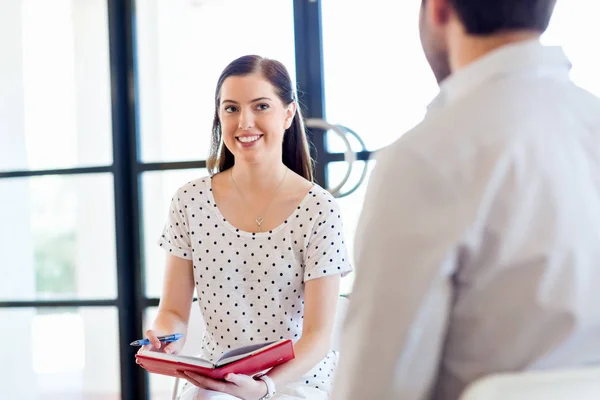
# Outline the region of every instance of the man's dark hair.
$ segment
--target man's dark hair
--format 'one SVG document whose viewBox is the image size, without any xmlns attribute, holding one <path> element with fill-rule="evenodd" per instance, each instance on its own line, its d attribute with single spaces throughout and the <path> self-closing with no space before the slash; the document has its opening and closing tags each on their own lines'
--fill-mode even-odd
<svg viewBox="0 0 600 400">
<path fill-rule="evenodd" d="M 547 28 L 557 0 L 449 0 L 469 34 L 476 35 L 487 35 L 514 30 L 533 30 L 543 33 Z"/>
</svg>

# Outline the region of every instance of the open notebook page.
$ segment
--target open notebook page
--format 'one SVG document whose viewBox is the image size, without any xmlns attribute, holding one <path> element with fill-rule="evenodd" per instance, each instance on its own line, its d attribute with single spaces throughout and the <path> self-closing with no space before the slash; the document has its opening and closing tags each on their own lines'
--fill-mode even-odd
<svg viewBox="0 0 600 400">
<path fill-rule="evenodd" d="M 283 341 L 273 341 L 273 342 L 241 347 L 230 351 L 225 353 L 217 360 L 216 365 L 218 367 L 228 364 L 233 362 L 247 357 L 251 355 L 268 349 L 278 344 Z"/>
<path fill-rule="evenodd" d="M 217 366 L 207 360 L 198 357 L 181 355 L 177 355 L 162 353 L 154 351 L 146 351 L 141 354 L 143 354 L 154 358 L 161 359 L 182 363 L 207 368 L 214 368 Z"/>
</svg>

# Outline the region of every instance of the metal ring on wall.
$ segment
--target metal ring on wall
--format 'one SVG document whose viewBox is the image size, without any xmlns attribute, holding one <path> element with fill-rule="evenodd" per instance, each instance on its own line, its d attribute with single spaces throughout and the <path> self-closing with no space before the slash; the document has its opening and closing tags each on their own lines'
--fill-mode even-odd
<svg viewBox="0 0 600 400">
<path fill-rule="evenodd" d="M 342 139 L 346 147 L 346 151 L 344 153 L 344 160 L 348 165 L 345 176 L 339 184 L 333 188 L 326 189 L 335 197 L 338 197 L 341 189 L 348 181 L 351 175 L 354 163 L 357 159 L 356 155 L 352 148 L 351 144 L 346 136 L 345 128 L 339 125 L 333 125 L 322 119 L 313 118 L 309 118 L 304 121 L 307 128 L 318 128 L 327 131 L 332 131 Z"/>
<path fill-rule="evenodd" d="M 336 197 L 340 198 L 345 197 L 355 192 L 362 184 L 366 178 L 368 170 L 368 160 L 365 159 L 362 171 L 360 177 L 357 182 L 352 188 L 345 192 L 338 192 Z M 366 145 L 360 136 L 353 130 L 347 127 L 342 125 L 337 125 L 347 133 L 354 137 L 357 141 L 361 147 L 361 151 L 367 151 Z"/>
</svg>

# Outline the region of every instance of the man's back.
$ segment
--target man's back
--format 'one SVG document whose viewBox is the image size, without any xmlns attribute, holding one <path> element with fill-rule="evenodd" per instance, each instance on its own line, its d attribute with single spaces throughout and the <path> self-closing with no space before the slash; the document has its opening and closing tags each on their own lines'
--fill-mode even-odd
<svg viewBox="0 0 600 400">
<path fill-rule="evenodd" d="M 453 280 L 454 294 L 438 383 L 437 399 L 455 399 L 465 385 L 480 376 L 495 372 L 572 366 L 600 362 L 600 291 L 596 288 L 600 278 L 600 101 L 571 83 L 559 65 L 547 64 L 542 69 L 518 68 L 495 76 L 441 111 L 443 115 L 433 116 L 431 124 L 451 126 L 449 135 L 430 133 L 441 141 L 437 146 L 444 150 L 435 157 L 448 175 L 449 188 L 465 190 L 475 213 L 467 228 Z M 528 43 L 519 50 L 535 48 L 547 57 L 552 51 Z"/>
<path fill-rule="evenodd" d="M 375 398 L 456 400 L 465 386 L 479 377 L 496 372 L 571 366 L 600 362 L 600 291 L 595 287 L 600 280 L 600 101 L 572 84 L 568 78 L 568 63 L 560 49 L 543 48 L 537 41 L 504 47 L 452 76 L 444 85 L 423 123 L 387 149 L 378 158 L 357 232 L 356 259 L 360 284 L 353 297 L 354 306 L 348 316 L 344 352 L 340 364 L 339 398 Z M 372 384 L 365 390 L 347 383 L 361 377 Z M 379 369 L 356 369 L 368 359 L 378 363 Z M 370 335 L 364 348 L 353 350 L 354 344 L 364 341 Z M 371 234 L 380 226 L 386 236 Z M 386 330 L 376 328 L 386 323 Z"/>
</svg>

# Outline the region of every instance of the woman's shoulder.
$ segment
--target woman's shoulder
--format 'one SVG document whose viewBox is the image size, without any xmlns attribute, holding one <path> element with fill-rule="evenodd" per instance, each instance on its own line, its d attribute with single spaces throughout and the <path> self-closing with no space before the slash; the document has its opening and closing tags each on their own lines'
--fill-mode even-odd
<svg viewBox="0 0 600 400">
<path fill-rule="evenodd" d="M 211 182 L 212 176 L 204 176 L 192 180 L 180 186 L 175 192 L 174 197 L 176 197 L 181 201 L 187 202 L 188 200 L 194 201 L 198 198 L 206 197 L 211 190 Z"/>
<path fill-rule="evenodd" d="M 307 201 L 313 205 L 317 209 L 325 210 L 326 209 L 334 209 L 335 211 L 339 210 L 339 205 L 337 201 L 333 195 L 327 190 L 322 187 L 316 183 L 314 183 L 307 196 Z"/>
<path fill-rule="evenodd" d="M 334 197 L 329 191 L 325 189 L 317 183 L 313 183 L 309 193 L 315 199 L 328 201 L 335 202 L 335 198 Z"/>
</svg>

